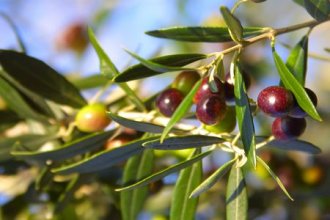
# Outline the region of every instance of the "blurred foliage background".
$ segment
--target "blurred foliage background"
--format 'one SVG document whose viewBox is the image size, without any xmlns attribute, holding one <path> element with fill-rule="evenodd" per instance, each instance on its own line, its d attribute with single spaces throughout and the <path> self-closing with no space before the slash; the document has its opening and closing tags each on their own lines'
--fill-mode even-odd
<svg viewBox="0 0 330 220">
<path fill-rule="evenodd" d="M 66 0 L 45 1 L 38 0 L 0 0 L 0 12 L 5 14 L 14 22 L 26 45 L 28 54 L 44 61 L 70 78 L 89 75 L 99 72 L 99 62 L 91 45 L 83 46 L 83 49 L 67 48 L 60 43 L 67 28 L 75 24 L 85 27 L 89 26 L 94 29 L 101 44 L 120 70 L 135 62 L 122 48 L 126 48 L 147 58 L 157 55 L 188 52 L 193 53 L 208 53 L 221 50 L 229 44 L 216 44 L 180 43 L 172 41 L 153 38 L 144 34 L 144 31 L 174 26 L 223 25 L 219 11 L 220 4 L 232 7 L 235 1 L 229 0 L 218 1 L 178 0 Z M 308 69 L 306 85 L 316 92 L 319 100 L 318 108 L 324 121 L 320 123 L 309 119 L 307 129 L 301 139 L 310 141 L 322 149 L 323 153 L 315 157 L 299 153 L 290 154 L 263 152 L 264 157 L 268 159 L 279 175 L 288 181 L 289 188 L 296 199 L 296 202 L 287 201 L 261 169 L 257 174 L 258 179 L 252 175 L 249 182 L 251 188 L 250 209 L 251 219 L 330 219 L 330 205 L 329 172 L 327 168 L 330 163 L 329 155 L 330 111 L 330 78 L 329 74 L 330 64 L 330 53 L 324 49 L 330 47 L 330 22 L 315 27 L 310 37 Z M 261 4 L 248 3 L 241 5 L 237 11 L 237 16 L 242 20 L 243 25 L 256 26 L 284 27 L 312 19 L 304 9 L 290 0 L 269 0 Z M 100 183 L 91 183 L 89 187 L 81 188 L 75 195 L 79 202 L 72 210 L 73 205 L 67 205 L 66 212 L 57 219 L 72 219 L 72 212 L 83 219 L 119 219 L 115 214 L 109 214 L 109 207 L 116 210 L 116 206 L 109 206 L 113 202 L 109 196 L 112 192 Z M 258 93 L 264 87 L 278 83 L 279 78 L 272 60 L 271 49 L 267 41 L 249 47 L 243 54 L 245 68 L 252 78 L 253 85 L 248 94 L 255 100 Z M 214 189 L 202 196 L 197 219 L 224 219 L 224 183 L 220 182 Z M 165 185 L 161 190 L 150 197 L 146 203 L 146 212 L 141 214 L 140 219 L 166 219 L 166 210 L 169 206 L 171 186 L 176 177 L 172 176 L 164 180 Z M 1 175 L 5 171 L 0 167 L 0 206 L 13 212 L 23 204 L 12 199 L 10 192 L 10 184 L 19 183 L 23 180 L 28 183 L 32 181 L 33 171 L 21 171 L 19 176 Z M 140 95 L 146 97 L 166 87 L 173 80 L 174 73 L 170 73 L 144 80 L 139 88 Z M 307 29 L 279 36 L 277 50 L 285 60 L 290 48 L 296 44 Z M 0 19 L 0 49 L 19 49 L 13 31 L 4 19 Z M 47 205 L 36 204 L 29 207 L 30 216 L 24 210 L 20 215 L 3 213 L 8 219 L 43 219 L 52 217 L 47 215 Z M 257 122 L 257 134 L 269 134 L 270 118 L 266 118 Z M 221 164 L 223 155 L 215 155 L 212 159 L 214 164 Z M 96 90 L 84 91 L 85 97 L 91 97 Z M 318 171 L 322 181 L 314 184 L 311 179 L 318 177 Z M 305 170 L 315 167 L 314 171 L 306 174 Z M 20 194 L 24 192 L 27 185 L 23 184 Z M 36 195 L 29 195 L 29 190 L 24 194 L 32 198 Z M 161 160 L 158 166 L 162 166 Z M 321 169 L 315 168 L 320 165 Z"/>
</svg>

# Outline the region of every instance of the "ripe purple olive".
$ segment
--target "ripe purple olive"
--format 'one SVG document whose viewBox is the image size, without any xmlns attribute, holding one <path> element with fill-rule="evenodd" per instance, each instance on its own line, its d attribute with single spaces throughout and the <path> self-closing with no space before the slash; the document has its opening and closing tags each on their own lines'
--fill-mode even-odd
<svg viewBox="0 0 330 220">
<path fill-rule="evenodd" d="M 303 118 L 294 118 L 287 116 L 286 117 L 278 118 L 275 119 L 272 125 L 272 133 L 276 139 L 281 140 L 287 140 L 299 137 L 305 130 L 306 126 L 306 120 Z"/>
<path fill-rule="evenodd" d="M 183 95 L 187 95 L 191 90 L 195 83 L 200 79 L 200 75 L 195 71 L 183 71 L 175 78 L 172 84 L 172 88 L 174 88 L 180 91 Z"/>
<path fill-rule="evenodd" d="M 194 96 L 193 101 L 196 104 L 205 97 L 209 97 L 212 95 L 216 95 L 222 97 L 220 98 L 224 98 L 224 84 L 217 78 L 215 78 L 215 83 L 218 90 L 219 91 L 215 93 L 211 91 L 211 89 L 209 85 L 209 78 L 207 77 L 205 78 L 204 78 L 201 84 L 201 85 Z"/>
<path fill-rule="evenodd" d="M 172 115 L 183 99 L 184 97 L 182 93 L 178 90 L 173 88 L 169 88 L 171 89 L 167 89 L 160 93 L 160 94 L 156 99 L 156 106 L 161 114 L 162 114 L 167 117 L 171 117 Z"/>
<path fill-rule="evenodd" d="M 235 107 L 233 107 L 229 106 L 228 108 L 227 106 L 226 114 L 225 112 L 224 118 L 214 125 L 204 125 L 204 129 L 205 129 L 208 131 L 219 134 L 222 133 L 230 133 L 235 129 L 236 125 L 236 116 Z"/>
<path fill-rule="evenodd" d="M 290 110 L 289 115 L 289 116 L 297 118 L 303 118 L 307 116 L 307 114 L 298 104 L 295 98 L 294 101 L 293 108 Z M 318 102 L 316 94 L 311 90 L 307 88 L 305 88 L 306 91 L 308 95 L 315 107 L 317 106 L 317 102 Z"/>
<path fill-rule="evenodd" d="M 225 81 L 224 86 L 226 102 L 227 101 L 229 102 L 234 101 L 235 97 L 234 92 L 234 83 L 231 77 L 229 72 L 228 72 L 225 77 Z M 248 90 L 251 84 L 251 80 L 248 74 L 247 73 L 243 71 L 242 74 L 242 75 L 244 82 L 246 90 Z"/>
<path fill-rule="evenodd" d="M 107 115 L 106 110 L 107 112 L 107 109 L 105 105 L 100 103 L 95 103 L 97 104 L 93 104 L 85 106 L 81 109 L 80 109 L 75 118 L 75 123 L 78 129 L 83 132 L 94 132 L 101 131 L 107 127 L 110 124 L 111 120 Z"/>
<path fill-rule="evenodd" d="M 293 94 L 288 90 L 282 87 L 278 86 L 271 86 L 262 90 L 259 94 L 257 100 L 258 107 L 265 113 L 270 116 L 275 117 L 281 117 L 287 115 L 293 106 L 294 100 Z"/>
<path fill-rule="evenodd" d="M 224 118 L 224 117 L 226 113 L 226 104 L 224 100 L 224 99 L 217 95 L 210 95 L 212 96 L 205 97 L 197 103 L 196 111 L 196 115 L 199 120 L 204 124 L 209 125 L 213 125 L 217 123 Z"/>
</svg>

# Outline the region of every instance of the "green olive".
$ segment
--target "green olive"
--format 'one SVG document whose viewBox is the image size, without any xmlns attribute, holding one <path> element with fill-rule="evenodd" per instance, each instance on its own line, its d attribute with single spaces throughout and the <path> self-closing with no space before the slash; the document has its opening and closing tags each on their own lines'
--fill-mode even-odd
<svg viewBox="0 0 330 220">
<path fill-rule="evenodd" d="M 235 129 L 236 125 L 236 117 L 235 108 L 233 107 L 229 107 L 228 105 L 226 113 L 223 119 L 216 124 L 214 125 L 208 126 L 210 125 L 203 125 L 204 129 L 208 130 L 207 131 L 219 134 L 220 133 L 230 133 Z"/>
<path fill-rule="evenodd" d="M 175 78 L 172 84 L 172 88 L 174 88 L 180 91 L 183 95 L 187 95 L 190 91 L 196 82 L 200 79 L 200 75 L 195 71 L 183 71 Z"/>
<path fill-rule="evenodd" d="M 83 132 L 94 132 L 101 131 L 107 127 L 110 124 L 111 120 L 107 115 L 106 110 L 107 112 L 106 106 L 102 104 L 99 103 L 95 104 L 88 105 L 82 108 L 77 114 L 75 118 L 75 123 L 78 129 Z"/>
</svg>

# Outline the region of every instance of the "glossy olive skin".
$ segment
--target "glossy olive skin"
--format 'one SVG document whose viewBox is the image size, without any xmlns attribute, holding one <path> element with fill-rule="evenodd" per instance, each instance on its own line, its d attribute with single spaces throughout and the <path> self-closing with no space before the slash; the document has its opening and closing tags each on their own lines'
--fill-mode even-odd
<svg viewBox="0 0 330 220">
<path fill-rule="evenodd" d="M 224 85 L 220 80 L 220 79 L 215 77 L 215 83 L 218 90 L 218 92 L 212 92 L 210 87 L 209 84 L 209 78 L 207 77 L 203 79 L 201 84 L 199 88 L 194 96 L 193 101 L 196 105 L 198 103 L 205 97 L 209 97 L 212 95 L 216 95 L 222 97 L 220 98 L 224 98 Z"/>
<path fill-rule="evenodd" d="M 110 123 L 111 121 L 112 120 L 108 117 L 106 112 L 107 110 L 106 106 L 100 103 L 95 103 L 97 104 L 93 104 L 85 106 L 81 109 L 80 109 L 75 118 L 75 122 L 76 126 L 80 131 L 85 132 L 95 132 L 104 130 Z"/>
<path fill-rule="evenodd" d="M 195 71 L 184 71 L 180 73 L 174 80 L 171 87 L 176 89 L 180 91 L 183 95 L 187 95 L 195 84 L 200 78 L 200 75 Z"/>
<path fill-rule="evenodd" d="M 217 95 L 212 95 L 208 97 L 205 97 L 197 103 L 196 110 L 196 115 L 199 120 L 204 124 L 209 125 L 213 125 L 217 123 L 225 117 L 226 111 L 227 108 L 224 99 Z"/>
<path fill-rule="evenodd" d="M 293 94 L 288 90 L 282 87 L 278 86 L 271 86 L 262 90 L 259 94 L 257 100 L 257 104 L 260 109 L 265 113 L 270 116 L 275 117 L 281 117 L 287 115 L 293 106 L 294 100 Z"/>
<path fill-rule="evenodd" d="M 236 116 L 235 107 L 228 106 L 225 114 L 224 118 L 214 125 L 205 125 L 204 127 L 207 131 L 219 134 L 222 133 L 230 133 L 235 129 L 236 125 Z"/>
<path fill-rule="evenodd" d="M 276 118 L 274 121 L 272 125 L 272 133 L 276 139 L 281 140 L 286 140 L 293 139 L 298 137 L 305 131 L 306 127 L 306 120 L 303 118 L 294 118 L 287 116 L 288 117 Z"/>
<path fill-rule="evenodd" d="M 230 73 L 227 73 L 225 77 L 224 89 L 225 91 L 225 97 L 226 101 L 231 102 L 235 100 L 234 87 L 234 83 L 230 75 Z M 242 75 L 244 82 L 246 90 L 248 90 L 251 84 L 251 80 L 249 76 L 246 72 L 245 73 L 243 70 Z"/>
<path fill-rule="evenodd" d="M 298 104 L 295 98 L 294 101 L 293 108 L 290 110 L 289 115 L 289 116 L 297 118 L 303 118 L 307 116 L 308 115 Z M 318 100 L 316 94 L 311 90 L 307 88 L 305 88 L 306 91 L 308 95 L 315 107 L 317 106 Z"/>
<path fill-rule="evenodd" d="M 160 113 L 167 117 L 171 117 L 181 102 L 183 100 L 184 96 L 179 90 L 172 88 L 168 89 L 167 89 L 160 93 L 158 97 L 156 99 L 156 106 Z"/>
</svg>

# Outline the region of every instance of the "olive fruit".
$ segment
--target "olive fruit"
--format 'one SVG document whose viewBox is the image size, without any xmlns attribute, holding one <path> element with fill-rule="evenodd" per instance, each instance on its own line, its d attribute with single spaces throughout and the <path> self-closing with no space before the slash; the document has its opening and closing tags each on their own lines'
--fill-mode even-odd
<svg viewBox="0 0 330 220">
<path fill-rule="evenodd" d="M 293 106 L 294 100 L 293 94 L 288 90 L 282 87 L 278 86 L 271 86 L 262 90 L 259 94 L 257 100 L 257 104 L 260 109 L 265 113 L 270 116 L 275 117 L 281 117 L 287 115 Z"/>
<path fill-rule="evenodd" d="M 299 136 L 305 131 L 306 125 L 306 120 L 303 118 L 294 118 L 287 116 L 286 117 L 278 118 L 275 119 L 272 125 L 272 133 L 276 139 L 281 140 L 286 140 L 295 138 Z"/>
<path fill-rule="evenodd" d="M 193 101 L 196 104 L 200 102 L 204 97 L 209 97 L 212 95 L 216 95 L 222 97 L 220 98 L 224 98 L 224 86 L 220 79 L 215 77 L 215 84 L 217 88 L 218 91 L 216 92 L 212 92 L 209 83 L 209 78 L 207 77 L 205 78 L 204 78 L 199 88 L 194 96 Z"/>
<path fill-rule="evenodd" d="M 235 107 L 227 107 L 227 110 L 224 116 L 224 118 L 214 125 L 206 125 L 202 126 L 208 131 L 219 134 L 222 133 L 230 133 L 235 129 L 236 125 L 236 118 Z"/>
<path fill-rule="evenodd" d="M 294 103 L 293 108 L 290 110 L 289 115 L 289 116 L 297 118 L 303 118 L 307 116 L 307 114 L 298 104 L 296 100 L 297 99 L 294 99 Z M 315 93 L 311 90 L 307 88 L 305 88 L 306 91 L 308 95 L 315 107 L 317 106 L 317 97 Z"/>
<path fill-rule="evenodd" d="M 156 99 L 156 106 L 161 114 L 162 114 L 167 117 L 171 117 L 174 112 L 183 99 L 184 97 L 182 93 L 179 90 L 172 88 L 168 89 L 167 89 L 160 93 L 159 95 Z"/>
<path fill-rule="evenodd" d="M 196 111 L 196 115 L 199 120 L 204 124 L 209 125 L 213 125 L 217 123 L 224 118 L 226 111 L 226 104 L 224 100 L 224 99 L 217 95 L 213 95 L 205 97 L 197 103 Z"/>
<path fill-rule="evenodd" d="M 174 80 L 171 87 L 176 89 L 180 91 L 183 95 L 187 95 L 195 84 L 200 78 L 200 75 L 195 71 L 182 71 Z"/>
<path fill-rule="evenodd" d="M 100 131 L 104 129 L 110 124 L 111 120 L 107 115 L 106 110 L 107 112 L 107 109 L 105 105 L 100 103 L 95 103 L 97 104 L 92 104 L 84 106 L 82 109 L 80 109 L 75 118 L 75 123 L 78 129 L 83 132 L 95 132 Z"/>
</svg>

